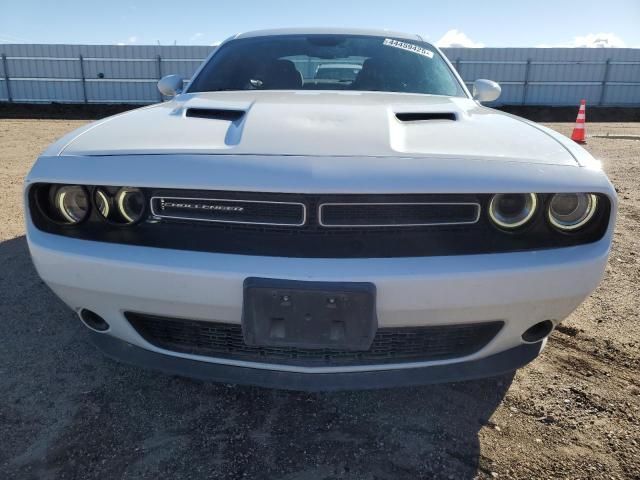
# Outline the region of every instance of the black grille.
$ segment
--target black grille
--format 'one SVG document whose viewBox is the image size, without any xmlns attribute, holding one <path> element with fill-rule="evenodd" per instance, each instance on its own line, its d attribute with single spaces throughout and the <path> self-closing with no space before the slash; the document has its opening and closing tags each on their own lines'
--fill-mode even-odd
<svg viewBox="0 0 640 480">
<path fill-rule="evenodd" d="M 163 196 L 151 198 L 151 207 L 154 217 L 178 220 L 189 220 L 228 223 L 289 226 L 302 226 L 305 221 L 305 207 L 302 203 L 208 198 L 194 198 Z"/>
<path fill-rule="evenodd" d="M 412 226 L 470 224 L 477 222 L 480 215 L 480 205 L 476 203 L 460 203 L 456 204 L 436 203 L 338 203 L 320 205 L 320 223 L 324 226 L 334 226 L 338 227 L 353 226 L 371 227 L 388 226 Z"/>
<path fill-rule="evenodd" d="M 323 366 L 364 365 L 437 360 L 461 357 L 477 352 L 496 336 L 504 322 L 498 321 L 460 325 L 392 328 L 382 328 L 378 330 L 369 350 L 358 352 L 327 349 L 306 349 L 286 347 L 261 347 L 249 346 L 244 343 L 240 325 L 169 318 L 127 312 L 126 317 L 139 334 L 146 340 L 157 347 L 171 351 L 219 358 L 301 366 Z"/>
</svg>

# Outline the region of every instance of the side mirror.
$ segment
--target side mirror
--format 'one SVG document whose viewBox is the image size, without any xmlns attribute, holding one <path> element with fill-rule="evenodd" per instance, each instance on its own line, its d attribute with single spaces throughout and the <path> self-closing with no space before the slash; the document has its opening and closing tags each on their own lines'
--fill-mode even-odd
<svg viewBox="0 0 640 480">
<path fill-rule="evenodd" d="M 498 99 L 501 94 L 501 88 L 499 84 L 493 81 L 485 79 L 479 79 L 474 82 L 473 87 L 473 99 L 482 102 L 490 102 Z"/>
<path fill-rule="evenodd" d="M 159 91 L 165 96 L 169 97 L 173 97 L 182 92 L 183 88 L 183 78 L 179 75 L 173 74 L 165 76 L 158 82 L 157 86 Z"/>
</svg>

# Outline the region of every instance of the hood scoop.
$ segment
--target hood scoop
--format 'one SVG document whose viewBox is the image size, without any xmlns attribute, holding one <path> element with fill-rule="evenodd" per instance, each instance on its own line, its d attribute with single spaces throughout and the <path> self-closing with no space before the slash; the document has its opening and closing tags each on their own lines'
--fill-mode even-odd
<svg viewBox="0 0 640 480">
<path fill-rule="evenodd" d="M 427 121 L 434 120 L 443 120 L 456 121 L 457 117 L 455 113 L 451 112 L 406 112 L 404 113 L 396 113 L 396 118 L 403 122 Z"/>
<path fill-rule="evenodd" d="M 187 117 L 199 118 L 229 121 L 233 122 L 242 118 L 246 113 L 244 110 L 228 109 L 194 108 L 187 108 L 185 115 Z"/>
</svg>

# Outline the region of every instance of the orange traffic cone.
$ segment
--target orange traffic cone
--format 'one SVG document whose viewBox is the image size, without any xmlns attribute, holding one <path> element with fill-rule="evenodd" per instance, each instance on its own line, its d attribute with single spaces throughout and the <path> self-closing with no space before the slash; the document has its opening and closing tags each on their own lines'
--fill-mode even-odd
<svg viewBox="0 0 640 480">
<path fill-rule="evenodd" d="M 580 106 L 576 121 L 576 123 L 571 136 L 571 139 L 576 142 L 582 144 L 586 143 L 586 131 L 585 127 L 586 117 L 586 100 L 582 99 L 580 103 Z"/>
</svg>

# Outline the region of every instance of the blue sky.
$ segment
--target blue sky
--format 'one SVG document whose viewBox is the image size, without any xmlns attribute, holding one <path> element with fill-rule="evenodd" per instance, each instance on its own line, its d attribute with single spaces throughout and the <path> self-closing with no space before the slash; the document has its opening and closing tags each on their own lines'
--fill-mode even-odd
<svg viewBox="0 0 640 480">
<path fill-rule="evenodd" d="M 88 0 L 60 0 L 54 1 L 8 0 L 0 11 L 0 43 L 45 43 L 134 44 L 213 44 L 237 32 L 263 28 L 298 26 L 324 26 L 385 28 L 421 34 L 430 41 L 441 45 L 530 47 L 535 46 L 584 46 L 599 45 L 640 47 L 640 0 L 611 0 L 594 2 L 587 0 L 483 1 L 373 0 L 364 1 L 334 0 L 266 0 L 216 1 L 193 0 L 178 2 L 174 0 L 136 1 L 107 0 L 99 3 Z"/>
</svg>

